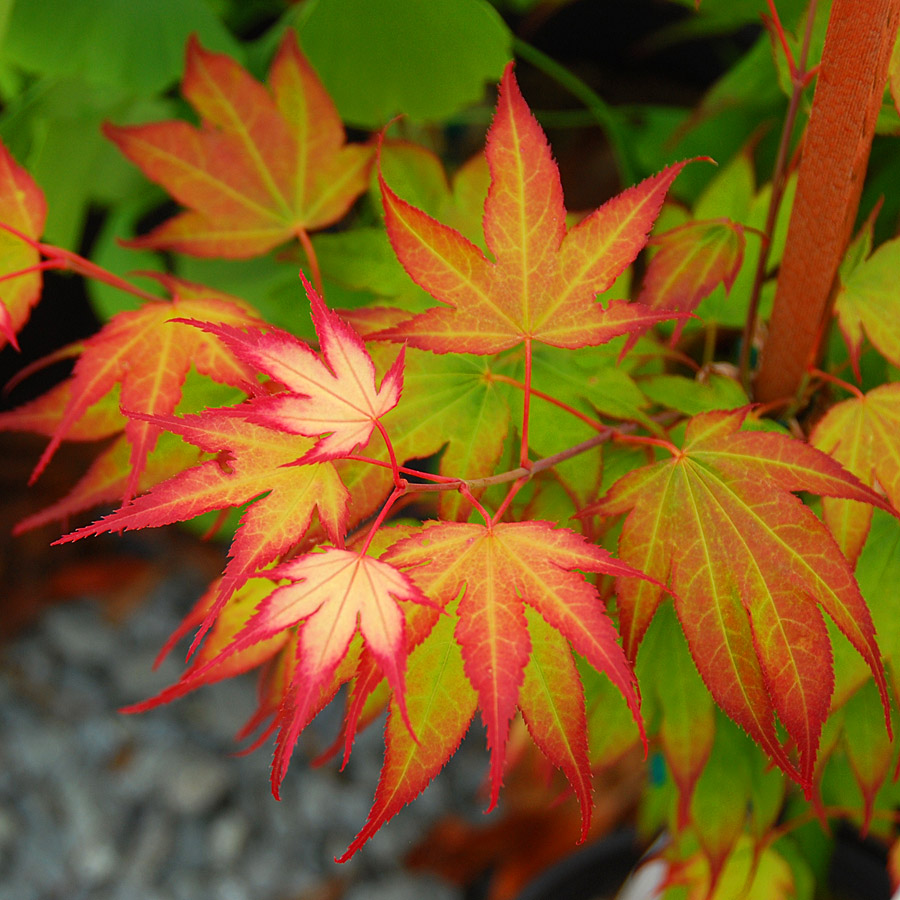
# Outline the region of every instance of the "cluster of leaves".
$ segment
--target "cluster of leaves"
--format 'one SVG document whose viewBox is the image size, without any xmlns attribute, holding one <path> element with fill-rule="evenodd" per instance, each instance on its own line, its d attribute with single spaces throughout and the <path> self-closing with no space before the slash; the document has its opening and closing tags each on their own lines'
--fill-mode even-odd
<svg viewBox="0 0 900 900">
<path fill-rule="evenodd" d="M 41 294 L 41 269 L 68 268 L 139 299 L 139 307 L 114 314 L 95 336 L 52 357 L 77 357 L 71 377 L 46 394 L 0 417 L 0 428 L 33 431 L 51 439 L 32 476 L 37 479 L 64 440 L 109 441 L 67 496 L 19 524 L 22 531 L 115 502 L 120 508 L 60 540 L 171 524 L 240 508 L 224 570 L 163 650 L 196 631 L 181 680 L 130 710 L 145 710 L 220 679 L 259 669 L 260 706 L 241 736 L 278 734 L 271 783 L 276 797 L 300 733 L 344 688 L 345 725 L 336 747 L 349 755 L 355 735 L 387 709 L 384 765 L 369 818 L 343 858 L 348 858 L 437 775 L 480 712 L 490 754 L 490 809 L 496 805 L 510 760 L 511 727 L 519 714 L 540 753 L 569 780 L 587 837 L 593 811 L 592 772 L 638 749 L 662 758 L 669 776 L 648 789 L 642 813 L 647 830 L 667 824 L 672 834 L 670 883 L 699 895 L 762 879 L 785 895 L 803 890 L 808 871 L 789 835 L 810 800 L 818 812 L 856 815 L 865 828 L 894 802 L 891 693 L 897 686 L 889 584 L 898 564 L 900 485 L 900 386 L 884 374 L 900 363 L 900 333 L 892 290 L 900 262 L 896 240 L 874 247 L 872 220 L 849 247 L 835 310 L 848 350 L 836 339 L 813 384 L 846 391 L 807 435 L 761 416 L 730 369 L 714 363 L 717 328 L 742 323 L 754 291 L 765 292 L 780 258 L 793 181 L 754 188 L 752 144 L 733 156 L 688 208 L 665 200 L 680 173 L 704 167 L 704 160 L 671 164 L 583 216 L 566 213 L 558 167 L 508 63 L 483 153 L 459 168 L 451 187 L 431 150 L 381 134 L 366 143 L 348 143 L 338 110 L 288 27 L 262 85 L 234 60 L 189 40 L 182 90 L 200 121 L 104 127 L 107 138 L 186 209 L 129 245 L 198 257 L 259 258 L 295 240 L 315 334 L 274 326 L 249 302 L 170 273 L 155 276 L 164 298 L 42 239 L 46 212 L 42 191 L 4 148 L 0 154 L 0 330 L 11 344 Z M 376 300 L 338 313 L 324 298 L 355 288 Z M 631 289 L 632 266 L 655 228 L 640 289 Z M 703 329 L 707 354 L 700 366 L 686 353 Z M 371 220 L 345 218 L 376 196 Z M 797 493 L 822 496 L 819 515 Z M 837 377 L 849 365 L 862 389 Z"/>
</svg>

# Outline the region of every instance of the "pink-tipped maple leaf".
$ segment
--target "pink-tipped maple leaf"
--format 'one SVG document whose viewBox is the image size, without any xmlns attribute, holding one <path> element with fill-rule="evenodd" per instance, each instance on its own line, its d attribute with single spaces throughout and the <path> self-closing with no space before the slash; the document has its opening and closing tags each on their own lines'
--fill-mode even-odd
<svg viewBox="0 0 900 900">
<path fill-rule="evenodd" d="M 703 413 L 688 422 L 683 446 L 668 459 L 634 470 L 617 481 L 605 496 L 580 514 L 627 515 L 619 543 L 620 557 L 673 589 L 676 610 L 698 669 L 711 694 L 727 714 L 746 730 L 788 774 L 810 791 L 822 726 L 827 716 L 834 683 L 831 644 L 819 606 L 828 613 L 868 665 L 879 688 L 890 728 L 886 683 L 872 618 L 846 560 L 824 524 L 791 492 L 800 490 L 858 501 L 889 509 L 885 501 L 832 459 L 803 442 L 779 434 L 740 431 L 747 410 Z M 634 660 L 640 642 L 662 599 L 659 586 L 626 578 L 618 586 L 620 623 L 626 654 Z M 800 766 L 797 770 L 777 736 L 775 713 L 798 751 Z"/>
<path fill-rule="evenodd" d="M 133 415 L 178 435 L 208 453 L 217 455 L 159 484 L 111 514 L 60 539 L 59 544 L 102 533 L 161 526 L 190 519 L 200 514 L 255 502 L 244 512 L 229 551 L 230 557 L 214 601 L 210 605 L 191 649 L 195 649 L 230 597 L 248 578 L 295 546 L 306 533 L 315 511 L 332 541 L 341 542 L 346 525 L 349 496 L 331 462 L 299 467 L 292 464 L 310 449 L 311 440 L 260 425 L 235 415 L 233 408 L 206 410 L 203 414 L 175 417 Z"/>
<path fill-rule="evenodd" d="M 144 173 L 189 209 L 129 245 L 174 250 L 196 255 L 244 258 L 261 254 L 303 232 L 323 228 L 339 220 L 366 187 L 373 154 L 371 146 L 345 144 L 345 131 L 333 103 L 297 44 L 295 32 L 288 28 L 273 62 L 267 88 L 255 80 L 231 58 L 204 50 L 193 36 L 188 44 L 183 93 L 201 116 L 201 128 L 179 121 L 124 127 L 106 125 L 104 131 Z"/>
<path fill-rule="evenodd" d="M 286 392 L 258 396 L 237 409 L 238 413 L 257 423 L 289 433 L 312 437 L 327 434 L 297 462 L 314 463 L 345 456 L 368 441 L 379 418 L 397 405 L 402 390 L 404 350 L 399 353 L 377 389 L 375 383 L 375 367 L 360 336 L 335 313 L 329 310 L 314 289 L 301 274 L 312 309 L 312 315 L 324 362 L 304 343 L 289 333 L 278 329 L 244 331 L 225 325 L 194 323 L 204 330 L 219 337 L 238 359 L 266 374 L 287 388 Z"/>
<path fill-rule="evenodd" d="M 260 321 L 242 301 L 214 290 L 164 275 L 161 279 L 173 296 L 170 301 L 146 302 L 140 308 L 115 314 L 98 333 L 84 341 L 66 390 L 64 407 L 55 409 L 59 416 L 50 441 L 31 475 L 31 483 L 41 474 L 62 442 L 73 433 L 83 440 L 88 436 L 78 423 L 112 392 L 118 390 L 118 400 L 123 408 L 153 415 L 171 415 L 181 399 L 183 385 L 191 367 L 218 382 L 240 386 L 254 378 L 253 370 L 238 360 L 214 337 L 172 321 L 181 317 L 252 326 Z M 162 428 L 154 419 L 131 418 L 124 421 L 124 432 L 130 448 L 123 500 L 136 495 L 149 453 L 153 450 Z M 29 429 L 34 423 L 35 404 L 0 415 L 0 429 L 13 430 Z M 96 438 L 108 435 L 108 416 L 97 420 Z M 49 403 L 40 407 L 47 415 Z M 63 395 L 54 394 L 56 403 Z"/>
<path fill-rule="evenodd" d="M 446 610 L 409 659 L 418 676 L 408 679 L 406 698 L 413 727 L 421 739 L 419 745 L 390 716 L 385 761 L 374 805 L 366 824 L 342 860 L 354 852 L 392 816 L 421 792 L 453 753 L 478 706 L 482 711 L 491 757 L 491 809 L 497 802 L 504 772 L 510 721 L 519 708 L 535 741 L 549 759 L 564 771 L 579 799 L 585 833 L 589 825 L 592 807 L 583 691 L 571 654 L 572 648 L 611 680 L 624 696 L 640 729 L 639 696 L 636 681 L 595 587 L 575 570 L 643 577 L 572 531 L 540 521 L 492 525 L 435 522 L 389 548 L 381 558 L 404 570 L 428 598 Z"/>
<path fill-rule="evenodd" d="M 18 348 L 16 335 L 28 319 L 31 309 L 40 298 L 42 282 L 40 271 L 28 271 L 40 263 L 40 252 L 20 237 L 0 228 L 0 337 Z M 0 142 L 0 222 L 13 228 L 29 239 L 36 240 L 40 238 L 46 218 L 46 203 L 43 193 L 23 167 L 18 165 L 4 145 Z"/>
<path fill-rule="evenodd" d="M 483 214 L 484 240 L 493 260 L 457 231 L 437 221 L 397 196 L 379 174 L 387 230 L 396 254 L 414 281 L 443 304 L 375 335 L 439 352 L 498 353 L 528 339 L 570 349 L 604 343 L 616 336 L 645 329 L 674 314 L 616 300 L 605 309 L 595 301 L 596 294 L 609 288 L 643 248 L 670 185 L 686 163 L 677 164 L 614 197 L 569 231 L 559 174 L 544 134 L 521 95 L 510 64 L 503 75 L 495 118 L 488 134 L 486 154 L 492 178 Z"/>
<path fill-rule="evenodd" d="M 278 588 L 258 606 L 257 611 L 224 654 L 235 653 L 299 624 L 298 660 L 293 682 L 279 717 L 280 728 L 272 771 L 273 794 L 277 797 L 299 734 L 308 721 L 321 689 L 329 683 L 358 629 L 368 650 L 377 661 L 394 693 L 407 726 L 411 727 L 406 713 L 404 676 L 406 655 L 404 617 L 396 601 L 431 603 L 406 575 L 382 561 L 347 550 L 329 548 L 282 564 L 271 571 L 274 578 L 291 578 L 291 583 Z"/>
</svg>

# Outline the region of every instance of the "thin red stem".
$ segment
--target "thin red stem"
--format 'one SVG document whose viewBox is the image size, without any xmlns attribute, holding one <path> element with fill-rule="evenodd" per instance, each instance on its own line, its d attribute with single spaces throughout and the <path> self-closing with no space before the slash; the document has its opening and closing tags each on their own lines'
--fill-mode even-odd
<svg viewBox="0 0 900 900">
<path fill-rule="evenodd" d="M 518 479 L 513 483 L 508 491 L 506 496 L 490 521 L 490 525 L 492 526 L 498 523 L 516 495 L 527 482 L 530 476 L 530 474 Z"/>
<path fill-rule="evenodd" d="M 674 456 L 679 456 L 681 452 L 677 447 L 668 440 L 639 435 L 634 435 L 617 433 L 615 436 L 616 439 L 626 443 L 658 446 L 665 449 Z"/>
<path fill-rule="evenodd" d="M 320 297 L 324 300 L 324 290 L 320 267 L 318 262 L 317 255 L 307 231 L 299 226 L 295 231 L 296 236 L 300 242 L 306 255 L 312 275 L 312 281 Z"/>
<path fill-rule="evenodd" d="M 814 369 L 809 372 L 811 376 L 816 377 L 834 384 L 853 394 L 860 400 L 864 399 L 864 394 L 859 388 L 852 384 L 847 382 L 836 376 L 818 369 Z"/>
<path fill-rule="evenodd" d="M 481 503 L 476 499 L 466 483 L 462 482 L 459 486 L 460 493 L 466 498 L 485 520 L 486 526 L 490 529 L 493 523 L 490 515 Z"/>
<path fill-rule="evenodd" d="M 61 268 L 65 268 L 65 264 L 57 261 L 48 261 L 37 264 L 0 276 L 0 282 L 13 279 L 27 274 Z"/>
<path fill-rule="evenodd" d="M 450 489 L 456 489 L 461 481 L 457 478 L 424 472 L 408 467 L 398 466 L 398 471 L 403 474 L 419 477 L 430 481 L 446 483 Z M 390 462 L 387 462 L 373 458 L 354 454 L 342 457 L 340 458 L 351 461 L 362 462 L 386 468 L 393 468 Z"/>
<path fill-rule="evenodd" d="M 554 405 L 564 411 L 576 417 L 590 427 L 599 432 L 604 431 L 607 426 L 552 396 L 532 387 L 530 393 L 535 396 Z M 524 384 L 508 376 L 491 373 L 491 380 L 505 383 L 523 390 L 526 388 Z"/>
<path fill-rule="evenodd" d="M 159 297 L 141 289 L 75 253 L 50 244 L 41 243 L 6 223 L 0 222 L 0 228 L 18 238 L 47 258 L 47 264 L 39 264 L 42 269 L 67 269 L 83 276 L 92 278 L 145 300 L 159 302 Z M 18 275 L 30 270 L 22 270 Z"/>
<path fill-rule="evenodd" d="M 53 251 L 58 257 L 66 261 L 67 265 L 65 267 L 78 274 L 104 283 L 144 300 L 159 303 L 161 298 L 136 286 L 75 253 L 48 245 L 41 245 L 47 255 L 51 255 L 49 251 Z"/>
<path fill-rule="evenodd" d="M 777 10 L 774 0 L 767 0 L 771 16 L 771 20 L 777 37 L 780 43 L 791 72 L 792 78 L 797 77 L 798 69 L 791 50 L 786 38 L 786 35 Z"/>
<path fill-rule="evenodd" d="M 4 222 L 0 222 L 0 228 L 18 238 L 38 252 L 43 254 L 45 245 L 36 239 L 29 236 L 12 226 Z"/>
<path fill-rule="evenodd" d="M 395 487 L 372 524 L 363 546 L 359 552 L 360 557 L 365 555 L 377 531 L 380 527 L 395 502 L 405 493 L 406 488 L 405 483 Z"/>
<path fill-rule="evenodd" d="M 400 475 L 398 462 L 395 453 L 392 443 L 386 430 L 379 419 L 374 419 L 375 424 L 381 434 L 386 446 L 387 451 L 389 455 L 391 468 L 395 487 L 399 487 L 403 481 Z"/>
</svg>

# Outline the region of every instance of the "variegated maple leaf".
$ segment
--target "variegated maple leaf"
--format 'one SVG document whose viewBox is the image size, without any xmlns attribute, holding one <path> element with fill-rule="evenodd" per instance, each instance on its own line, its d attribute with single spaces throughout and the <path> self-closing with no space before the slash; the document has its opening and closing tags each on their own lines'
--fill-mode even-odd
<svg viewBox="0 0 900 900">
<path fill-rule="evenodd" d="M 240 415 L 260 424 L 292 434 L 315 436 L 327 434 L 297 462 L 302 463 L 320 462 L 348 455 L 358 446 L 367 443 L 378 419 L 398 404 L 402 387 L 404 352 L 402 348 L 377 389 L 375 385 L 375 367 L 360 336 L 335 313 L 329 310 L 305 277 L 301 275 L 309 300 L 324 362 L 305 344 L 289 333 L 278 329 L 241 331 L 231 326 L 197 322 L 193 324 L 220 338 L 238 358 L 284 385 L 288 391 L 279 394 L 263 393 L 238 409 Z"/>
<path fill-rule="evenodd" d="M 435 352 L 497 353 L 528 340 L 569 348 L 600 344 L 627 332 L 638 332 L 674 314 L 616 300 L 605 309 L 595 301 L 596 294 L 609 288 L 643 248 L 669 187 L 686 162 L 679 163 L 621 193 L 568 231 L 559 172 L 544 134 L 521 95 L 510 64 L 504 72 L 495 119 L 488 134 L 486 154 L 492 178 L 483 214 L 484 239 L 492 260 L 457 231 L 438 222 L 397 196 L 379 174 L 388 233 L 396 254 L 412 279 L 443 305 L 375 334 Z"/>
<path fill-rule="evenodd" d="M 282 649 L 297 626 L 298 639 L 293 651 L 296 660 L 271 727 L 280 728 L 272 773 L 272 790 L 277 799 L 298 735 L 357 666 L 358 652 L 353 655 L 350 669 L 335 677 L 358 631 L 362 637 L 367 658 L 374 659 L 392 690 L 407 729 L 412 729 L 405 707 L 406 627 L 398 601 L 433 606 L 430 600 L 399 570 L 370 556 L 334 547 L 291 560 L 265 572 L 266 579 L 255 579 L 244 584 L 220 614 L 208 639 L 180 680 L 155 697 L 127 708 L 128 712 L 140 712 L 176 698 L 196 688 L 260 665 Z M 216 599 L 212 591 L 186 621 L 188 626 L 207 616 Z M 290 579 L 290 583 L 276 586 L 279 579 Z M 173 639 L 186 631 L 181 627 Z"/>
<path fill-rule="evenodd" d="M 189 41 L 183 92 L 202 118 L 200 129 L 181 121 L 124 127 L 108 125 L 103 130 L 146 175 L 163 186 L 179 202 L 190 208 L 129 245 L 174 250 L 199 256 L 249 257 L 259 255 L 297 235 L 336 223 L 366 187 L 373 154 L 370 146 L 346 145 L 344 129 L 333 103 L 297 44 L 295 32 L 288 27 L 270 71 L 268 91 L 229 57 L 202 50 L 195 37 Z"/>
<path fill-rule="evenodd" d="M 232 645 L 245 632 L 257 609 L 279 586 L 268 577 L 257 577 L 249 580 L 237 589 L 216 619 L 207 637 L 178 681 L 152 697 L 120 709 L 125 713 L 140 713 L 176 699 L 203 686 L 259 668 L 258 708 L 235 737 L 241 741 L 262 727 L 262 731 L 245 753 L 255 749 L 280 725 L 288 727 L 292 721 L 290 713 L 292 690 L 298 665 L 298 630 L 290 626 L 254 643 L 243 642 L 239 648 Z M 323 684 L 308 715 L 309 720 L 332 700 L 339 687 L 354 677 L 363 645 L 361 638 L 354 639 L 336 668 L 330 681 Z M 218 594 L 219 584 L 214 582 L 168 640 L 157 658 L 157 664 L 183 638 L 204 621 Z M 271 568 L 263 574 L 271 576 Z"/>
<path fill-rule="evenodd" d="M 886 684 L 872 619 L 847 562 L 827 528 L 791 491 L 804 491 L 859 501 L 890 510 L 888 503 L 832 459 L 804 443 L 779 434 L 741 431 L 747 409 L 698 415 L 688 423 L 682 448 L 672 447 L 672 457 L 635 470 L 618 480 L 607 494 L 580 514 L 627 515 L 619 543 L 620 558 L 672 588 L 677 612 L 698 670 L 717 703 L 770 754 L 780 767 L 810 791 L 821 730 L 828 713 L 834 682 L 831 645 L 819 605 L 827 612 L 869 666 L 881 693 L 888 729 L 890 722 Z M 626 654 L 634 659 L 643 636 L 661 601 L 661 589 L 652 583 L 623 578 L 618 585 L 620 624 Z M 799 754 L 799 771 L 780 742 L 775 725 L 776 712 Z"/>
</svg>

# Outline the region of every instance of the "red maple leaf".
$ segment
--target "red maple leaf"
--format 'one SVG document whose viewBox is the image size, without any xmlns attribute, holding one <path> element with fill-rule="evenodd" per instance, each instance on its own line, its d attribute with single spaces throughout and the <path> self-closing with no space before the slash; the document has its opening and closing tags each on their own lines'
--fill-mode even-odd
<svg viewBox="0 0 900 900">
<path fill-rule="evenodd" d="M 388 233 L 397 256 L 415 282 L 443 304 L 375 335 L 439 352 L 496 353 L 531 340 L 568 348 L 601 344 L 620 334 L 639 331 L 673 315 L 617 300 L 605 309 L 595 301 L 596 294 L 609 288 L 643 248 L 669 187 L 686 162 L 679 163 L 618 195 L 568 230 L 559 173 L 544 134 L 521 96 L 510 63 L 503 76 L 496 115 L 488 135 L 486 154 L 492 177 L 483 216 L 485 241 L 493 261 L 462 235 L 399 198 L 379 174 Z"/>
</svg>

